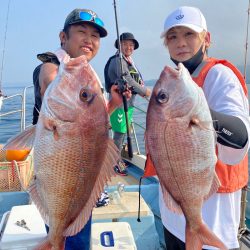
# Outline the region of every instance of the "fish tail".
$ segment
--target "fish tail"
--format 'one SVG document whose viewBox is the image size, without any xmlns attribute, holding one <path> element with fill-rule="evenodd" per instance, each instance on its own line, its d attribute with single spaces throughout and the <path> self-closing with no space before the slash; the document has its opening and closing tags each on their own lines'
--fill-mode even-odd
<svg viewBox="0 0 250 250">
<path fill-rule="evenodd" d="M 49 239 L 48 238 L 47 236 L 40 244 L 36 246 L 33 250 L 51 250 L 52 248 L 52 244 L 51 244 Z"/>
<path fill-rule="evenodd" d="M 228 250 L 228 249 L 220 239 L 210 230 L 206 224 L 202 223 L 198 230 L 192 230 L 187 224 L 186 231 L 186 250 L 201 250 L 204 245 L 207 245 L 217 247 L 221 250 Z"/>
<path fill-rule="evenodd" d="M 46 237 L 40 244 L 36 246 L 33 250 L 64 250 L 65 248 L 65 238 L 63 238 L 63 240 L 59 242 L 57 242 L 58 244 L 56 245 L 52 244 L 48 237 Z"/>
</svg>

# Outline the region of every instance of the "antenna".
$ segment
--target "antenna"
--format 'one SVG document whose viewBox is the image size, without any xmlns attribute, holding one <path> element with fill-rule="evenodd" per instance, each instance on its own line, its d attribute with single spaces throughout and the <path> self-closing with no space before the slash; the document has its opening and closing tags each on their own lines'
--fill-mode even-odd
<svg viewBox="0 0 250 250">
<path fill-rule="evenodd" d="M 4 64 L 5 50 L 6 42 L 7 34 L 8 22 L 9 14 L 10 4 L 11 0 L 8 1 L 7 13 L 5 26 L 4 41 L 3 47 L 2 58 L 1 67 L 0 82 L 0 97 L 3 96 L 2 89 L 2 80 L 3 70 Z"/>
<path fill-rule="evenodd" d="M 248 37 L 249 23 L 250 7 L 250 0 L 249 1 L 248 7 L 248 11 L 247 26 L 246 39 L 245 48 L 245 52 L 244 67 L 244 74 L 243 74 L 245 81 L 246 79 L 246 75 L 247 59 L 248 43 Z"/>
</svg>

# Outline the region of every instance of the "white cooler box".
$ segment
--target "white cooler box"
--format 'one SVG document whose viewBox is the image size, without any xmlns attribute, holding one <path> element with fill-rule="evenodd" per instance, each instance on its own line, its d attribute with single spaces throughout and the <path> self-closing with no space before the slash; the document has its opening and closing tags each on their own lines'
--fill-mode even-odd
<svg viewBox="0 0 250 250">
<path fill-rule="evenodd" d="M 13 206 L 8 216 L 7 212 L 3 217 L 0 226 L 0 232 L 2 232 L 2 236 L 0 239 L 0 250 L 27 250 L 31 249 L 44 239 L 47 235 L 44 222 L 40 214 L 35 205 L 24 205 L 20 206 Z M 15 224 L 17 223 L 15 222 L 25 220 L 27 226 L 30 230 L 30 231 Z"/>
<path fill-rule="evenodd" d="M 130 226 L 127 222 L 108 222 L 106 223 L 94 223 L 92 224 L 91 233 L 91 250 L 118 250 L 122 249 L 125 250 L 137 250 L 134 240 L 132 232 Z"/>
</svg>

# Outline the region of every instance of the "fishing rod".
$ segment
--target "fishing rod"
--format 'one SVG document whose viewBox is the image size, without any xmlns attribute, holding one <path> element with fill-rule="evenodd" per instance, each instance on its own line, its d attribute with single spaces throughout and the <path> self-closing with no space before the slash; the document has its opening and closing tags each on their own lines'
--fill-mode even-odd
<svg viewBox="0 0 250 250">
<path fill-rule="evenodd" d="M 248 186 L 246 186 L 242 188 L 241 203 L 241 211 L 240 222 L 238 232 L 238 237 L 241 238 L 247 229 L 246 222 L 246 218 L 247 200 L 247 195 L 248 191 L 250 191 Z M 248 12 L 247 25 L 246 38 L 245 49 L 244 68 L 244 75 L 243 75 L 246 82 L 246 73 L 247 59 L 248 41 L 248 34 L 249 24 L 250 6 L 250 0 L 249 0 L 248 7 Z"/>
<path fill-rule="evenodd" d="M 114 7 L 115 18 L 116 28 L 117 37 L 118 47 L 118 51 L 120 66 L 121 77 L 119 78 L 117 82 L 119 91 L 122 95 L 124 110 L 126 123 L 127 137 L 128 152 L 128 156 L 131 158 L 133 158 L 132 142 L 131 141 L 129 125 L 128 116 L 128 105 L 126 97 L 122 94 L 128 89 L 127 82 L 124 76 L 125 76 L 123 69 L 122 61 L 123 57 L 121 49 L 121 44 L 119 32 L 118 20 L 117 13 L 116 4 L 116 0 L 113 1 Z"/>
</svg>

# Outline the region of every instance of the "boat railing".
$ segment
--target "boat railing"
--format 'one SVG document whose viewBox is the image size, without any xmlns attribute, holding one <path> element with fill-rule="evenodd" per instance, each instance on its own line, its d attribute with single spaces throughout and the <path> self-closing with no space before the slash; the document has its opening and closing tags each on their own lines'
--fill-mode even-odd
<svg viewBox="0 0 250 250">
<path fill-rule="evenodd" d="M 246 223 L 246 213 L 248 200 L 247 199 L 247 195 L 249 191 L 250 193 L 250 186 L 245 186 L 247 187 L 242 188 L 241 205 L 241 212 L 240 223 L 238 233 L 238 237 L 241 238 L 242 236 L 246 231 L 248 229 Z"/>
<path fill-rule="evenodd" d="M 7 111 L 3 113 L 0 113 L 0 118 L 6 116 L 8 116 L 12 114 L 19 113 L 21 114 L 20 121 L 21 121 L 20 124 L 20 131 L 24 130 L 23 129 L 23 124 L 22 122 L 24 118 L 23 113 L 23 94 L 16 94 L 9 96 L 5 96 L 3 99 L 3 105 L 6 100 L 11 100 L 19 98 L 21 99 L 21 108 L 13 110 Z"/>
<path fill-rule="evenodd" d="M 145 120 L 146 122 L 146 111 L 143 109 L 137 106 L 134 106 L 135 112 L 142 119 L 135 119 L 133 118 L 131 126 L 132 126 L 132 131 L 134 140 L 136 147 L 136 152 L 141 155 L 140 146 L 138 142 L 137 135 L 137 130 L 141 129 L 141 133 L 145 134 L 144 133 L 146 129 Z"/>
<path fill-rule="evenodd" d="M 23 111 L 23 116 L 24 118 L 22 122 L 23 126 L 23 129 L 27 128 L 26 127 L 26 104 L 27 90 L 32 88 L 33 90 L 34 86 L 35 85 L 30 85 L 26 87 L 25 87 L 23 91 L 23 105 L 22 103 Z"/>
<path fill-rule="evenodd" d="M 29 85 L 31 86 L 24 87 L 22 93 L 19 93 L 8 96 L 4 96 L 3 101 L 3 106 L 4 106 L 6 101 L 10 100 L 11 101 L 16 101 L 16 102 L 21 104 L 20 108 L 18 107 L 15 109 L 3 112 L 0 112 L 0 120 L 2 116 L 3 117 L 10 116 L 10 115 L 20 113 L 20 132 L 22 132 L 26 127 L 26 103 L 27 89 L 32 88 L 33 88 L 33 85 Z M 20 101 L 17 100 L 20 98 Z"/>
</svg>

